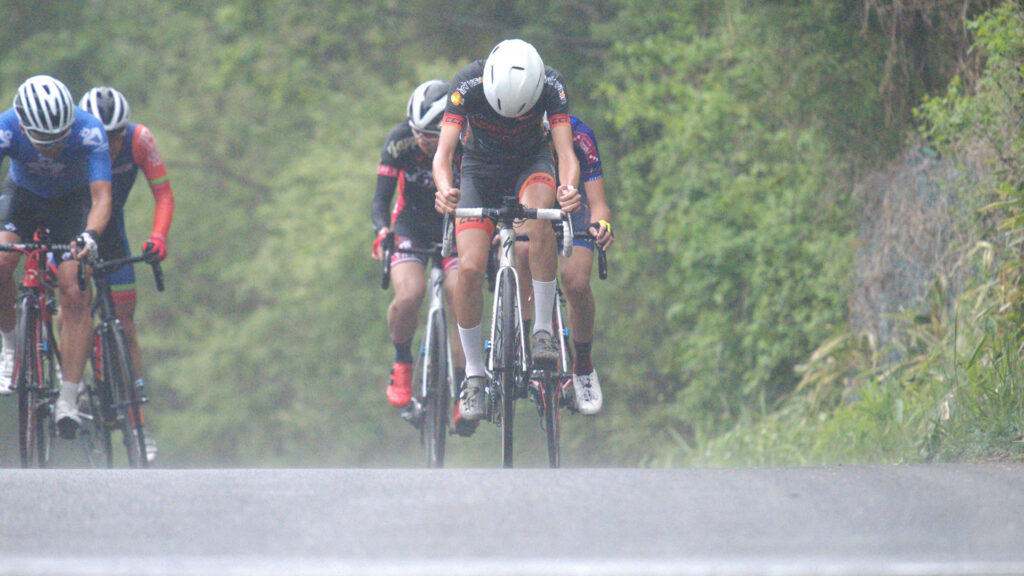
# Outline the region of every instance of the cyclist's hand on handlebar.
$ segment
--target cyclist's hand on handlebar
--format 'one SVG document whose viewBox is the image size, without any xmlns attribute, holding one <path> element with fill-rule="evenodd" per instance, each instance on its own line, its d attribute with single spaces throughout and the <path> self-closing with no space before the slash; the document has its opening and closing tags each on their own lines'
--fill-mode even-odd
<svg viewBox="0 0 1024 576">
<path fill-rule="evenodd" d="M 384 256 L 384 250 L 382 245 L 385 239 L 390 232 L 389 227 L 382 227 L 377 233 L 376 237 L 373 243 L 371 254 L 374 260 L 382 261 Z"/>
<path fill-rule="evenodd" d="M 615 241 L 614 236 L 610 222 L 604 220 L 600 220 L 589 225 L 589 232 L 595 237 L 595 241 L 602 249 L 607 250 Z"/>
<path fill-rule="evenodd" d="M 442 214 L 453 212 L 457 207 L 461 194 L 459 188 L 448 188 L 446 189 L 438 189 L 435 195 L 435 209 Z"/>
<path fill-rule="evenodd" d="M 94 231 L 86 230 L 77 236 L 73 242 L 74 246 L 72 253 L 73 257 L 79 260 L 88 259 L 93 259 L 98 258 L 98 252 L 97 235 Z"/>
<path fill-rule="evenodd" d="M 557 188 L 556 198 L 562 210 L 568 213 L 572 213 L 578 210 L 581 205 L 581 197 L 576 187 L 569 185 L 562 185 Z"/>
<path fill-rule="evenodd" d="M 152 253 L 156 254 L 156 258 L 158 262 L 163 261 L 166 257 L 167 253 L 166 244 L 166 238 L 159 234 L 151 234 L 150 238 L 143 244 L 142 250 L 144 254 Z"/>
</svg>

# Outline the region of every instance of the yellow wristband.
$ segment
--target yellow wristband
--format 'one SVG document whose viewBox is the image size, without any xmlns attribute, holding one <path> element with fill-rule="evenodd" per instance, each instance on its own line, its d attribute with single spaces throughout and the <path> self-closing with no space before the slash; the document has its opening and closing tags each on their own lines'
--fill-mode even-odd
<svg viewBox="0 0 1024 576">
<path fill-rule="evenodd" d="M 609 221 L 603 220 L 599 220 L 598 223 L 599 227 L 600 227 L 607 230 L 609 234 L 613 234 L 612 230 L 612 226 Z"/>
</svg>

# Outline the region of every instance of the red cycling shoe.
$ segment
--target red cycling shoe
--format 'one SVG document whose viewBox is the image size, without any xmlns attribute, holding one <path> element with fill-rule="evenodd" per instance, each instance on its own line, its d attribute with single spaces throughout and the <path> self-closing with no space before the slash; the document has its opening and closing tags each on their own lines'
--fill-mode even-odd
<svg viewBox="0 0 1024 576">
<path fill-rule="evenodd" d="M 391 381 L 386 390 L 386 394 L 389 401 L 393 406 L 400 407 L 404 407 L 410 402 L 412 395 L 412 388 L 411 384 L 412 372 L 412 365 L 409 363 L 399 362 L 395 362 L 390 373 L 391 377 Z"/>
</svg>

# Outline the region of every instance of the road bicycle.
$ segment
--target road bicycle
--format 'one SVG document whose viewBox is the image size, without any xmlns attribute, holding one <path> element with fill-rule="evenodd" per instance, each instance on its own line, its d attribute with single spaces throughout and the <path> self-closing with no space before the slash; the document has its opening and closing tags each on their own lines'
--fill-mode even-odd
<svg viewBox="0 0 1024 576">
<path fill-rule="evenodd" d="M 141 262 L 150 264 L 158 291 L 164 291 L 163 273 L 155 252 L 146 252 L 138 256 L 91 262 L 96 293 L 92 309 L 99 323 L 94 330 L 94 342 L 91 360 L 93 378 L 85 393 L 87 408 L 83 411 L 90 461 L 95 466 L 114 467 L 114 461 L 111 436 L 112 431 L 120 431 L 129 466 L 133 468 L 148 467 L 145 424 L 141 406 L 148 401 L 140 387 L 136 369 L 132 362 L 122 325 L 116 316 L 110 283 L 110 277 L 122 267 Z"/>
<path fill-rule="evenodd" d="M 511 468 L 514 463 L 514 434 L 515 400 L 528 397 L 528 379 L 534 368 L 527 359 L 526 340 L 523 329 L 518 275 L 515 268 L 514 247 L 516 239 L 515 222 L 528 219 L 537 219 L 562 222 L 571 231 L 563 239 L 560 252 L 567 257 L 572 253 L 571 222 L 561 209 L 532 209 L 522 206 L 515 197 L 504 197 L 501 208 L 457 208 L 453 214 L 459 218 L 489 218 L 497 223 L 499 239 L 499 260 L 496 274 L 490 337 L 485 344 L 491 381 L 485 388 L 485 417 L 502 428 L 502 467 Z M 452 229 L 446 224 L 443 254 L 450 252 Z"/>
<path fill-rule="evenodd" d="M 549 370 L 535 368 L 530 371 L 527 390 L 530 398 L 535 403 L 546 438 L 550 468 L 560 468 L 560 410 L 564 408 L 577 413 L 573 383 L 574 352 L 569 327 L 566 323 L 567 300 L 561 287 L 561 281 L 556 278 L 556 297 L 552 318 L 553 326 L 557 339 L 559 359 L 555 369 Z M 602 280 L 607 278 L 607 255 L 603 248 L 595 246 L 598 257 L 599 276 Z M 570 233 L 573 239 L 594 239 L 588 231 Z M 564 242 L 563 226 L 556 226 L 556 235 L 560 245 Z M 519 242 L 528 241 L 528 237 L 522 233 L 515 238 Z"/>
<path fill-rule="evenodd" d="M 16 333 L 16 352 L 12 383 L 18 398 L 19 442 L 20 465 L 24 468 L 46 468 L 50 462 L 51 439 L 57 435 L 54 404 L 59 394 L 60 380 L 58 376 L 60 358 L 53 326 L 53 317 L 58 309 L 55 291 L 57 283 L 55 271 L 49 268 L 50 255 L 71 250 L 71 244 L 49 243 L 45 229 L 35 231 L 33 242 L 0 244 L 0 251 L 15 252 L 25 255 L 24 273 L 17 298 Z M 84 281 L 84 268 L 80 267 L 80 282 Z"/>
<path fill-rule="evenodd" d="M 391 257 L 395 252 L 427 256 L 430 264 L 429 292 L 430 298 L 423 340 L 414 370 L 413 382 L 419 382 L 419 389 L 401 416 L 420 430 L 422 444 L 426 453 L 427 466 L 433 468 L 443 468 L 447 436 L 455 433 L 454 412 L 449 409 L 457 395 L 458 383 L 455 379 L 446 310 L 444 283 L 445 276 L 440 244 L 424 249 L 394 246 L 394 234 L 389 233 L 382 242 L 383 252 L 382 277 L 381 288 L 386 289 L 390 283 Z"/>
</svg>

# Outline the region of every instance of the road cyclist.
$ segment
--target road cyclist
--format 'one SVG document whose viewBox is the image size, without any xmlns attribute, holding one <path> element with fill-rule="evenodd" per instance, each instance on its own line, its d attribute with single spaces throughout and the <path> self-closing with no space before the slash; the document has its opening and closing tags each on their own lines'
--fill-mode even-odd
<svg viewBox="0 0 1024 576">
<path fill-rule="evenodd" d="M 591 415 L 601 411 L 603 396 L 598 376 L 591 357 L 596 307 L 590 282 L 593 265 L 595 246 L 606 252 L 615 241 L 611 223 L 611 211 L 606 198 L 604 178 L 597 139 L 592 129 L 574 115 L 570 115 L 574 152 L 579 162 L 581 175 L 581 209 L 572 214 L 572 224 L 575 231 L 574 246 L 581 249 L 572 250 L 572 255 L 561 259 L 561 287 L 568 301 L 568 323 L 573 345 L 573 384 L 576 408 L 581 414 Z M 529 268 L 526 264 L 526 246 L 520 242 L 516 247 L 519 275 L 524 278 L 521 287 L 524 302 L 530 300 Z"/>
<path fill-rule="evenodd" d="M 458 208 L 500 208 L 509 195 L 528 209 L 547 209 L 557 203 L 568 213 L 579 208 L 579 195 L 574 184 L 578 181 L 579 165 L 572 148 L 568 98 L 564 80 L 558 71 L 545 65 L 535 47 L 518 38 L 497 43 L 486 60 L 477 60 L 456 73 L 442 122 L 438 148 L 434 161 L 434 176 L 437 188 L 436 209 L 447 214 Z M 483 302 L 482 286 L 487 266 L 487 257 L 496 225 L 488 218 L 456 218 L 456 239 L 460 270 L 455 299 L 456 318 L 466 357 L 466 377 L 460 393 L 460 409 L 465 418 L 479 419 L 486 417 L 485 392 L 490 380 L 484 360 L 481 322 Z M 522 226 L 530 239 L 529 258 L 535 296 L 534 323 L 530 337 L 533 363 L 553 367 L 558 358 L 551 320 L 554 301 L 557 260 L 554 235 L 550 223 L 531 219 Z M 563 184 L 556 186 L 555 169 L 542 124 L 545 113 L 549 119 L 551 138 L 559 163 L 559 179 Z M 460 136 L 465 149 L 461 165 L 461 188 L 456 186 L 452 166 Z"/>
<path fill-rule="evenodd" d="M 387 264 L 394 295 L 387 312 L 389 334 L 395 351 L 386 397 L 391 405 L 406 409 L 413 398 L 412 382 L 414 358 L 412 350 L 421 305 L 427 290 L 426 271 L 432 247 L 441 243 L 443 218 L 434 209 L 435 192 L 432 160 L 437 147 L 440 124 L 449 90 L 447 83 L 441 80 L 429 80 L 417 86 L 408 99 L 405 119 L 390 131 L 383 146 L 377 172 L 377 185 L 371 208 L 371 218 L 375 232 L 372 254 L 376 260 L 390 259 Z M 458 258 L 449 256 L 442 261 L 445 293 L 451 308 L 458 272 Z M 452 365 L 456 380 L 461 381 L 464 374 L 464 358 L 459 338 L 450 338 Z M 463 419 L 456 406 L 454 417 L 455 429 L 458 434 L 469 437 L 475 430 L 477 422 Z M 397 189 L 399 198 L 388 212 Z M 385 255 L 386 247 L 394 248 Z"/>
<path fill-rule="evenodd" d="M 107 226 L 111 207 L 111 166 L 108 141 L 101 121 L 75 104 L 66 86 L 52 76 L 38 75 L 27 79 L 19 86 L 11 108 L 0 115 L 0 159 L 10 158 L 10 170 L 0 189 L 0 243 L 7 244 L 31 240 L 37 227 L 47 228 L 53 242 L 72 244 L 72 249 L 62 253 L 56 260 L 59 301 L 63 319 L 60 331 L 61 384 L 55 410 L 57 428 L 62 437 L 73 438 L 81 421 L 77 407 L 79 395 L 84 386 L 82 377 L 92 339 L 92 328 L 88 286 L 79 288 L 77 259 L 84 259 L 98 252 L 98 239 Z M 21 255 L 16 252 L 2 252 L 0 256 L 0 331 L 3 341 L 0 368 L 0 393 L 10 393 L 15 344 L 15 285 L 13 276 Z"/>
<path fill-rule="evenodd" d="M 154 200 L 154 213 L 151 233 L 142 246 L 142 253 L 154 252 L 157 262 L 163 261 L 167 254 L 167 241 L 175 205 L 169 175 L 152 133 L 144 124 L 131 122 L 131 108 L 125 96 L 115 88 L 100 85 L 87 91 L 80 100 L 80 107 L 100 119 L 109 141 L 112 166 L 112 204 L 110 220 L 99 240 L 101 260 L 108 261 L 131 258 L 131 252 L 125 226 L 125 206 L 140 169 L 146 179 Z M 122 328 L 137 378 L 134 384 L 142 396 L 145 386 L 141 350 L 139 345 L 134 318 L 137 298 L 135 271 L 133 264 L 126 264 L 116 270 L 105 280 L 109 285 L 115 314 Z M 147 461 L 153 462 L 157 454 L 157 446 L 150 429 L 145 436 Z"/>
</svg>

